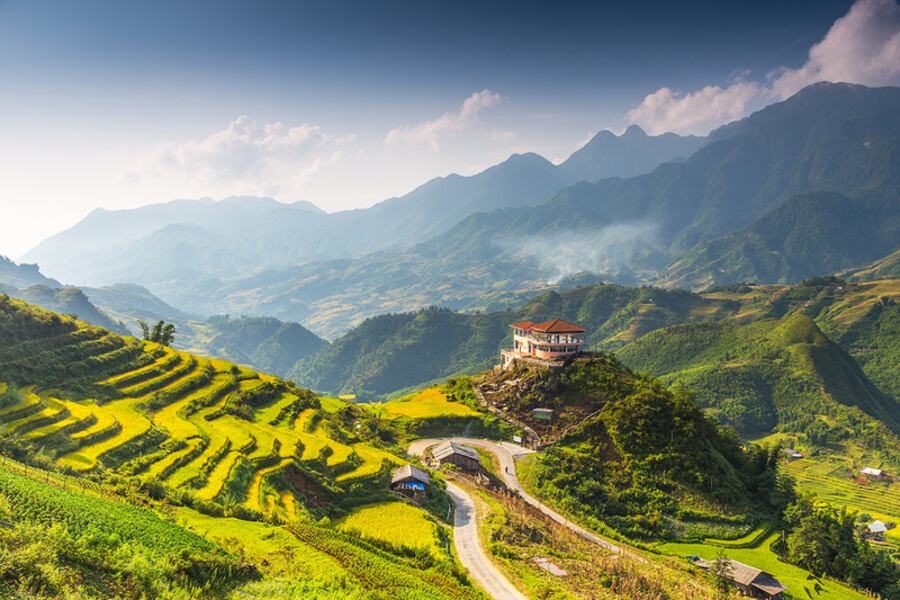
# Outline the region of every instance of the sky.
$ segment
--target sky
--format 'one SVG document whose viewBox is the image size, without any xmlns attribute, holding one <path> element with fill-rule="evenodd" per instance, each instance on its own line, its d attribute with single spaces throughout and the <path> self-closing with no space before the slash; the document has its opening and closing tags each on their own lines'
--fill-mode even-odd
<svg viewBox="0 0 900 600">
<path fill-rule="evenodd" d="M 285 202 L 308 200 L 329 212 L 368 206 L 449 173 L 474 174 L 518 152 L 536 152 L 557 163 L 601 130 L 619 132 L 634 122 L 651 133 L 704 134 L 822 79 L 877 85 L 900 85 L 900 7 L 895 0 L 738 2 L 492 2 L 378 1 L 134 2 L 0 0 L 0 254 L 16 258 L 48 236 L 74 224 L 95 208 L 128 208 L 180 198 L 268 195 Z"/>
</svg>

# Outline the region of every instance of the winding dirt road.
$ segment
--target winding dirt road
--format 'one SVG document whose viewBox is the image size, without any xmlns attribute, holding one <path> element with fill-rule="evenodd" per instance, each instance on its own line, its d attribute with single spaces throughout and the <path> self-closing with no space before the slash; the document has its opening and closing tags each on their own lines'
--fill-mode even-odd
<svg viewBox="0 0 900 600">
<path fill-rule="evenodd" d="M 495 455 L 499 460 L 502 471 L 500 475 L 509 489 L 518 492 L 524 500 L 558 523 L 563 525 L 582 537 L 608 550 L 644 563 L 646 560 L 634 554 L 595 535 L 589 531 L 573 523 L 552 509 L 537 500 L 523 489 L 517 477 L 515 462 L 515 457 L 529 454 L 533 451 L 511 443 L 468 438 L 455 438 L 427 439 L 417 440 L 410 445 L 408 454 L 422 456 L 426 449 L 446 439 L 465 445 L 480 448 L 488 451 Z"/>
<path fill-rule="evenodd" d="M 477 528 L 476 509 L 472 498 L 461 488 L 452 483 L 447 482 L 447 491 L 455 505 L 454 530 L 454 539 L 460 561 L 475 581 L 495 600 L 527 600 L 491 562 L 481 547 Z"/>
</svg>

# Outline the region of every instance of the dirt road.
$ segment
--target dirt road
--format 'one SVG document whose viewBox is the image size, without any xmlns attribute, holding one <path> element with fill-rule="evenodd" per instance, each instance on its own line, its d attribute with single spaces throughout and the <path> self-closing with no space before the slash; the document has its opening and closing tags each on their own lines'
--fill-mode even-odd
<svg viewBox="0 0 900 600">
<path fill-rule="evenodd" d="M 447 491 L 455 505 L 454 540 L 460 561 L 475 581 L 495 600 L 527 600 L 490 561 L 481 546 L 478 534 L 475 505 L 469 494 L 455 484 L 448 482 Z"/>
<path fill-rule="evenodd" d="M 501 469 L 500 475 L 508 488 L 519 493 L 524 500 L 552 519 L 568 528 L 584 538 L 596 544 L 613 552 L 627 556 L 641 562 L 646 562 L 644 559 L 595 535 L 589 531 L 571 522 L 555 511 L 540 502 L 524 490 L 518 480 L 515 463 L 515 457 L 531 453 L 534 451 L 506 442 L 496 442 L 488 440 L 465 438 L 449 438 L 458 443 L 486 450 L 494 454 L 499 460 Z M 422 456 L 427 448 L 445 440 L 441 439 L 425 439 L 415 441 L 409 446 L 408 454 Z"/>
</svg>

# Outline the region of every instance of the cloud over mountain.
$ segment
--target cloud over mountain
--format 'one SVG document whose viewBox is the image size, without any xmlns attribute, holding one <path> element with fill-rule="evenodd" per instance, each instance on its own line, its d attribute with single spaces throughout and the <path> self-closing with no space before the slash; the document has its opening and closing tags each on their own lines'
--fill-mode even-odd
<svg viewBox="0 0 900 600">
<path fill-rule="evenodd" d="M 502 100 L 500 95 L 485 89 L 480 92 L 474 93 L 465 100 L 457 112 L 448 112 L 433 120 L 424 122 L 414 126 L 404 125 L 393 129 L 388 132 L 384 140 L 386 145 L 427 145 L 432 152 L 439 151 L 441 140 L 460 134 L 477 120 L 478 113 L 484 109 L 499 104 Z M 503 132 L 507 139 L 511 132 Z"/>
<path fill-rule="evenodd" d="M 187 183 L 211 186 L 226 186 L 229 193 L 273 195 L 286 186 L 294 189 L 301 188 L 323 168 L 339 160 L 343 156 L 340 148 L 354 139 L 353 135 L 342 137 L 324 133 L 318 125 L 303 124 L 289 127 L 280 122 L 262 124 L 249 116 L 241 115 L 235 119 L 223 130 L 216 132 L 201 140 L 161 144 L 139 157 L 131 176 L 138 179 L 182 180 Z"/>
<path fill-rule="evenodd" d="M 836 20 L 822 40 L 811 47 L 806 64 L 794 69 L 783 67 L 768 72 L 765 83 L 748 81 L 741 77 L 735 78 L 725 88 L 713 84 L 693 92 L 678 91 L 664 87 L 646 96 L 641 103 L 626 114 L 626 120 L 640 125 L 651 134 L 666 132 L 705 134 L 715 127 L 740 118 L 767 103 L 785 99 L 807 85 L 821 81 L 858 83 L 873 86 L 894 85 L 900 83 L 900 6 L 893 0 L 857 0 L 846 15 Z"/>
</svg>

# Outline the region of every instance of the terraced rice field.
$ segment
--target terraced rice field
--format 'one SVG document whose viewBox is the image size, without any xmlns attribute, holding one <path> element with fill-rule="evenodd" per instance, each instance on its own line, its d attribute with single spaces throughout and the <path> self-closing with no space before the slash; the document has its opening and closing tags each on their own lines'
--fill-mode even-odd
<svg viewBox="0 0 900 600">
<path fill-rule="evenodd" d="M 283 409 L 291 404 L 295 398 L 289 394 L 284 394 L 279 398 L 267 406 L 259 408 L 254 416 L 254 422 L 259 423 L 271 423 L 278 417 Z"/>
<path fill-rule="evenodd" d="M 463 404 L 449 401 L 446 395 L 438 388 L 429 388 L 418 393 L 409 395 L 395 400 L 389 401 L 377 407 L 383 410 L 388 418 L 407 417 L 420 419 L 447 416 L 479 416 L 477 412 Z"/>
<path fill-rule="evenodd" d="M 150 420 L 136 410 L 136 405 L 142 400 L 139 398 L 129 398 L 124 400 L 109 403 L 101 408 L 94 405 L 95 415 L 98 419 L 98 424 L 82 433 L 76 434 L 72 438 L 85 438 L 90 434 L 104 429 L 116 422 L 122 429 L 115 435 L 98 443 L 88 445 L 57 460 L 61 466 L 69 466 L 77 470 L 85 470 L 95 467 L 99 456 L 107 451 L 112 450 L 133 439 L 148 432 L 151 426 Z"/>
<path fill-rule="evenodd" d="M 404 463 L 397 457 L 381 450 L 362 444 L 356 444 L 352 448 L 359 457 L 363 459 L 363 463 L 352 471 L 339 475 L 335 480 L 342 481 L 374 474 L 380 469 L 382 462 L 386 460 L 394 465 L 399 466 Z"/>
<path fill-rule="evenodd" d="M 786 471 L 795 477 L 803 490 L 808 490 L 817 494 L 819 498 L 837 507 L 845 506 L 849 509 L 870 515 L 874 519 L 885 521 L 900 522 L 900 482 L 871 481 L 868 485 L 863 485 L 848 478 L 846 473 L 854 472 L 850 464 L 837 461 L 820 461 L 812 459 L 800 459 L 784 465 Z M 887 531 L 887 537 L 900 544 L 900 528 L 895 528 Z"/>
<path fill-rule="evenodd" d="M 336 524 L 341 531 L 357 531 L 361 537 L 398 544 L 415 549 L 424 548 L 437 557 L 443 552 L 436 536 L 436 524 L 427 518 L 425 511 L 402 502 L 389 502 L 363 507 L 355 510 Z"/>
<path fill-rule="evenodd" d="M 161 480 L 170 487 L 188 489 L 202 500 L 216 500 L 238 463 L 255 468 L 245 492 L 245 505 L 260 510 L 273 506 L 294 517 L 297 513 L 295 499 L 289 492 L 261 499 L 262 478 L 297 461 L 323 460 L 328 467 L 339 467 L 357 455 L 361 462 L 337 477 L 341 482 L 377 473 L 385 460 L 400 464 L 399 458 L 363 444 L 346 445 L 330 438 L 318 421 L 347 404 L 335 398 L 321 398 L 321 408 L 291 412 L 297 396 L 286 391 L 252 409 L 252 414 L 246 420 L 226 411 L 230 399 L 278 379 L 261 375 L 221 360 L 201 358 L 150 343 L 130 347 L 138 353 L 117 372 L 107 373 L 93 385 L 108 392 L 101 403 L 91 399 L 77 400 L 60 399 L 34 388 L 20 388 L 18 402 L 0 411 L 0 432 L 21 437 L 37 444 L 47 438 L 58 444 L 65 440 L 58 464 L 82 472 L 107 466 L 109 457 L 115 455 L 116 465 L 131 461 L 141 466 L 135 471 L 141 478 Z M 99 348 L 91 359 L 101 363 L 122 344 L 108 344 L 108 336 L 75 332 L 69 342 Z M 159 452 L 167 438 L 181 441 L 169 452 Z M 63 335 L 59 341 L 60 346 L 67 345 Z M 3 383 L 0 393 L 7 392 Z"/>
<path fill-rule="evenodd" d="M 272 503 L 268 503 L 264 506 L 261 502 L 261 486 L 263 477 L 268 474 L 284 468 L 293 462 L 291 459 L 284 459 L 275 465 L 258 470 L 254 475 L 248 488 L 246 503 L 249 507 L 263 511 L 266 508 L 273 509 Z"/>
</svg>

